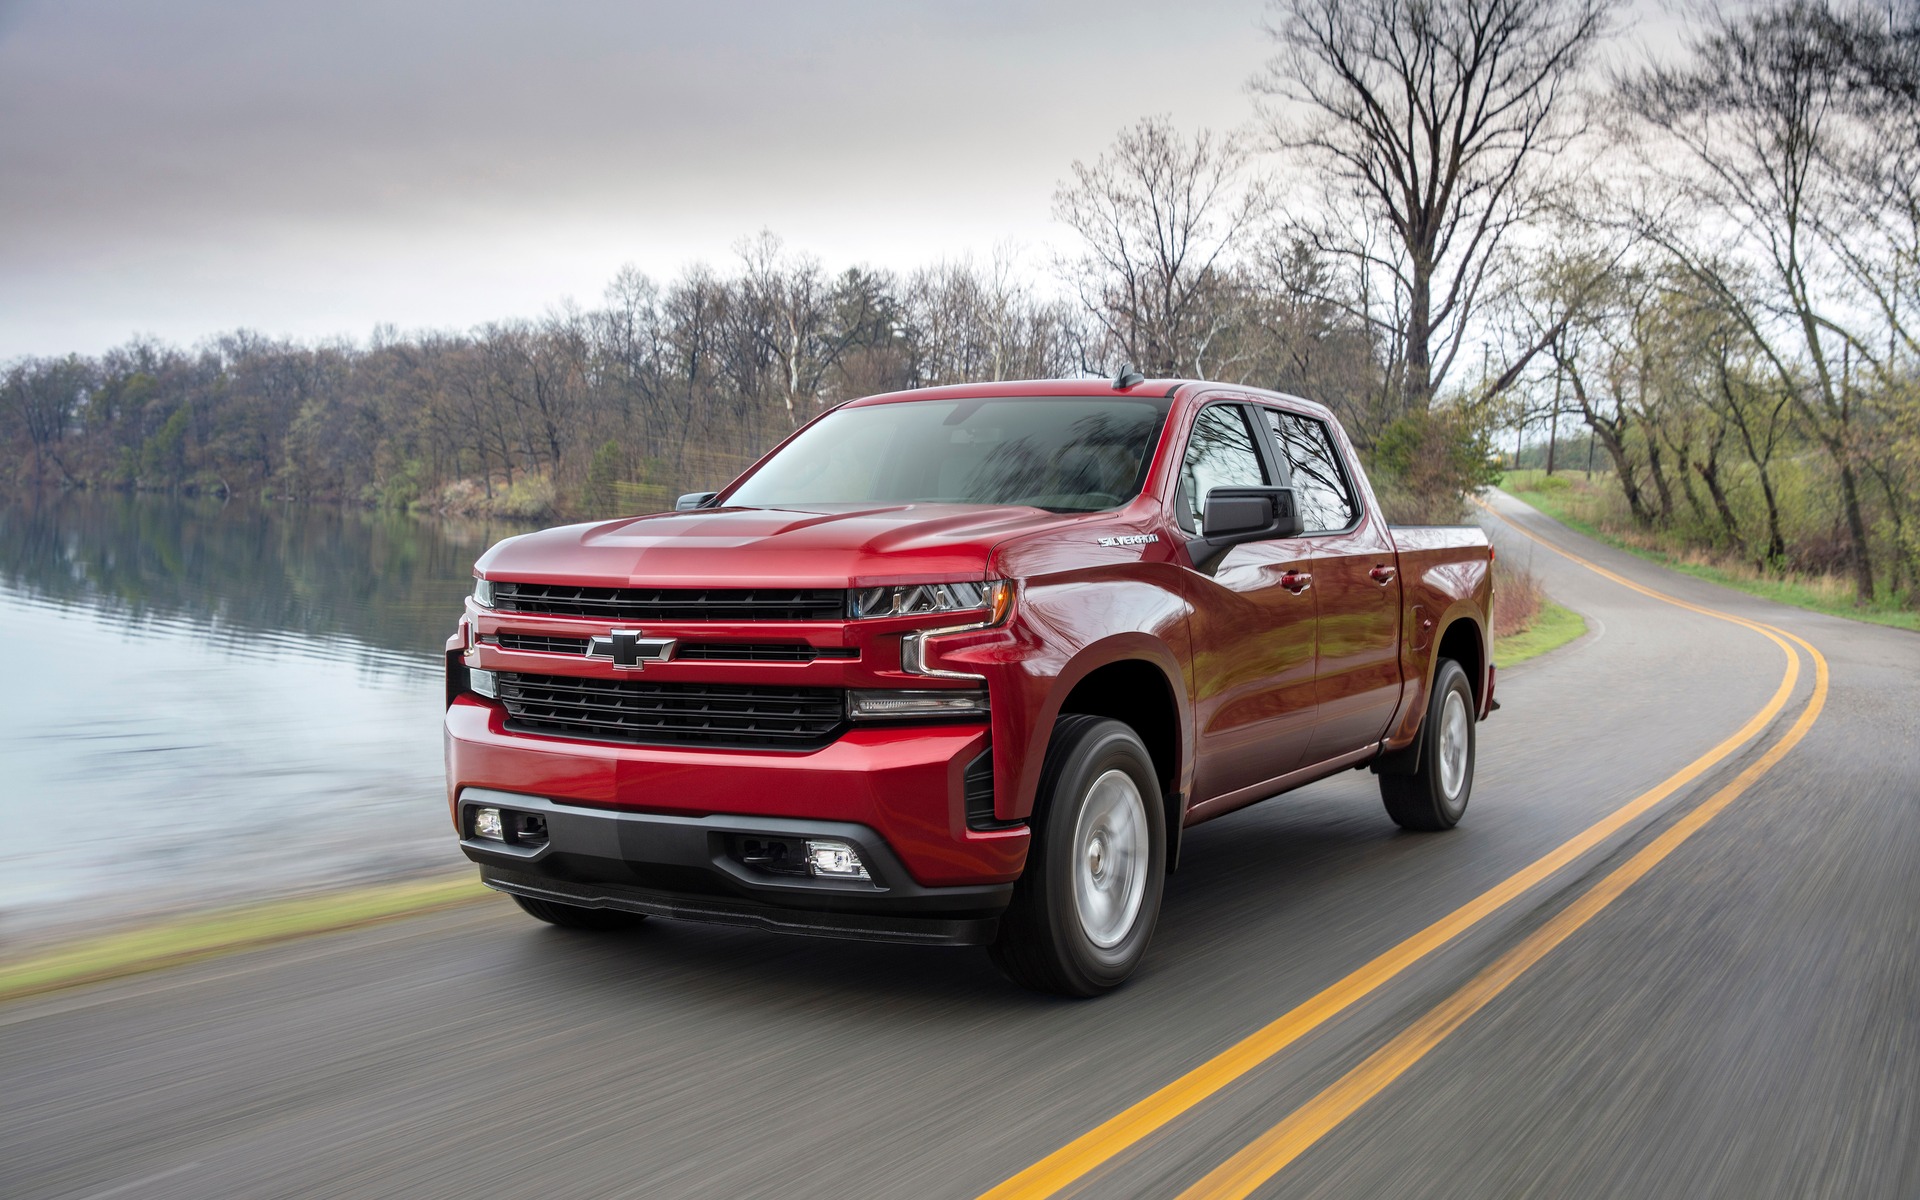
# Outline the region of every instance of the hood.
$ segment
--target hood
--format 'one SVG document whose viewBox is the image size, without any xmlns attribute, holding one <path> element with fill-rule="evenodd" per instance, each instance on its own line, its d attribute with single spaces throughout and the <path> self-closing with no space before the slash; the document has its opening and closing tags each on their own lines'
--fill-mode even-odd
<svg viewBox="0 0 1920 1200">
<path fill-rule="evenodd" d="M 560 527 L 505 539 L 486 552 L 475 566 L 490 578 L 606 586 L 778 586 L 824 588 L 872 586 L 892 582 L 931 582 L 982 578 L 993 546 L 1010 536 L 1042 529 L 1074 519 L 1033 508 L 942 504 L 906 504 L 882 506 L 833 505 L 807 509 L 723 509 L 680 512 Z"/>
</svg>

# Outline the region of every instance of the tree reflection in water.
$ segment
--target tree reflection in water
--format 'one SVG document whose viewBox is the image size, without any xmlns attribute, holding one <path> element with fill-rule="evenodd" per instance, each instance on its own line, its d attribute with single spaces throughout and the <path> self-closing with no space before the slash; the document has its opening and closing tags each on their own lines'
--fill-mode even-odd
<svg viewBox="0 0 1920 1200">
<path fill-rule="evenodd" d="M 440 768 L 440 647 L 456 618 L 475 556 L 515 528 L 452 525 L 365 511 L 68 494 L 0 506 L 0 639 L 9 648 L 9 687 L 0 690 L 0 753 L 10 774 L 0 813 L 12 833 L 0 849 L 0 936 L 142 918 L 153 912 L 453 867 Z"/>
<path fill-rule="evenodd" d="M 180 623 L 231 649 L 246 651 L 259 634 L 276 643 L 307 639 L 339 649 L 341 638 L 369 652 L 368 665 L 391 667 L 410 659 L 437 673 L 439 645 L 451 631 L 471 582 L 471 564 L 493 541 L 526 530 L 527 525 L 428 520 L 402 514 L 337 508 L 69 493 L 0 506 L 0 586 L 44 602 L 83 606 L 123 621 Z"/>
</svg>

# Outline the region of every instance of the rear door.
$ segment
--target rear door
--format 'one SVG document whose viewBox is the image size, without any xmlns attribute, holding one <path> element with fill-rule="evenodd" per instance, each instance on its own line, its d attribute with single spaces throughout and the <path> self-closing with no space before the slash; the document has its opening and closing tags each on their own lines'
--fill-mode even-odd
<svg viewBox="0 0 1920 1200">
<path fill-rule="evenodd" d="M 1310 571 L 1313 549 L 1306 538 L 1250 542 L 1230 549 L 1211 574 L 1195 583 L 1207 594 L 1197 597 L 1190 623 L 1199 754 L 1196 761 L 1195 804 L 1264 782 L 1302 765 L 1314 732 L 1316 594 L 1300 577 Z M 1176 518 L 1188 534 L 1202 532 L 1205 496 L 1213 487 L 1273 485 L 1277 473 L 1251 407 L 1237 402 L 1213 402 L 1196 414 L 1182 462 Z"/>
<path fill-rule="evenodd" d="M 1319 598 L 1315 694 L 1317 723 L 1306 761 L 1320 763 L 1378 742 L 1398 705 L 1402 686 L 1399 650 L 1401 593 L 1396 552 L 1383 518 L 1364 504 L 1332 427 L 1317 416 L 1262 405 L 1262 414 L 1286 464 L 1311 548 L 1313 587 Z"/>
</svg>

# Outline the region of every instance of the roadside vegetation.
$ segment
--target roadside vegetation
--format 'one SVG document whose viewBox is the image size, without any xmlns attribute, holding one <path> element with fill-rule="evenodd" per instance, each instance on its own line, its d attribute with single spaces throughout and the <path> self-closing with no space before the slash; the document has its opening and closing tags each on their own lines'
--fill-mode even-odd
<svg viewBox="0 0 1920 1200">
<path fill-rule="evenodd" d="M 1497 558 L 1494 565 L 1495 604 L 1492 616 L 1496 666 L 1511 667 L 1575 640 L 1587 631 L 1583 617 L 1548 598 L 1537 577 L 1529 570 Z"/>
<path fill-rule="evenodd" d="M 1550 370 L 1514 403 L 1515 445 L 1573 423 L 1602 467 L 1593 487 L 1515 477 L 1543 507 L 1699 573 L 1812 606 L 1905 625 L 1920 601 L 1920 237 L 1920 31 L 1913 8 L 1790 1 L 1714 11 L 1702 20 L 1685 56 L 1623 74 L 1612 89 L 1620 163 L 1594 187 L 1584 218 L 1566 225 L 1567 240 L 1534 263 L 1520 295 L 1515 337 L 1547 340 Z"/>
<path fill-rule="evenodd" d="M 1871 605 L 1857 604 L 1854 580 L 1843 570 L 1806 570 L 1754 561 L 1679 525 L 1642 525 L 1633 515 L 1614 480 L 1602 472 L 1589 482 L 1580 472 L 1547 475 L 1540 468 L 1508 471 L 1499 485 L 1503 490 L 1580 532 L 1691 575 L 1789 605 L 1878 624 L 1920 631 L 1920 611 L 1916 611 L 1910 598 L 1882 592 Z"/>
</svg>

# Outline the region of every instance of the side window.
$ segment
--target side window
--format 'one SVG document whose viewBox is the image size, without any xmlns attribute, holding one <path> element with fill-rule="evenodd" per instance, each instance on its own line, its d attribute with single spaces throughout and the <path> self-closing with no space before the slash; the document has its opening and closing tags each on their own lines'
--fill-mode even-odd
<svg viewBox="0 0 1920 1200">
<path fill-rule="evenodd" d="M 1231 486 L 1262 486 L 1269 482 L 1244 411 L 1239 405 L 1213 404 L 1202 409 L 1195 421 L 1180 474 L 1188 512 L 1182 514 L 1183 526 L 1204 533 L 1202 525 L 1206 495 L 1212 488 Z"/>
<path fill-rule="evenodd" d="M 1306 533 L 1343 530 L 1356 521 L 1359 509 L 1326 425 L 1318 420 L 1272 409 L 1263 409 L 1290 467 L 1291 479 Z"/>
</svg>

